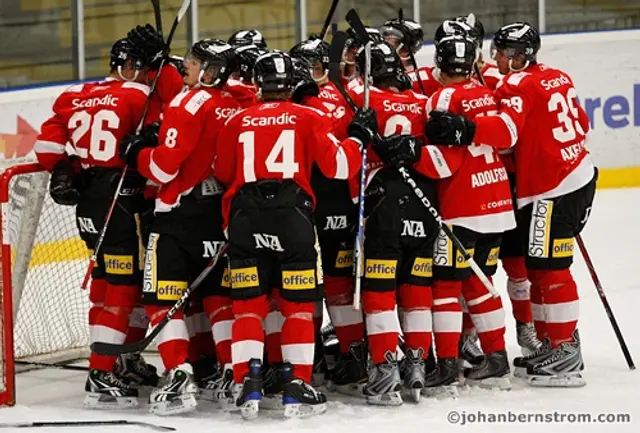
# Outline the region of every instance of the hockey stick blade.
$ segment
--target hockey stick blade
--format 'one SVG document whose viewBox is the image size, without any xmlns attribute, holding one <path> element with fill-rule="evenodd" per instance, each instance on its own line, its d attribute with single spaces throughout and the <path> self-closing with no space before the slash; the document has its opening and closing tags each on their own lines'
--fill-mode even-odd
<svg viewBox="0 0 640 433">
<path fill-rule="evenodd" d="M 327 16 L 323 25 L 320 35 L 321 40 L 325 39 L 329 30 L 330 25 L 336 10 L 339 3 L 339 0 L 333 0 Z"/>
<path fill-rule="evenodd" d="M 144 422 L 121 420 L 105 420 L 103 421 L 56 421 L 34 422 L 24 422 L 16 423 L 0 424 L 0 429 L 5 428 L 36 428 L 41 427 L 45 428 L 56 427 L 86 427 L 107 426 L 128 425 L 148 428 L 157 431 L 175 431 L 176 429 L 172 427 L 162 426 Z"/>
<path fill-rule="evenodd" d="M 349 25 L 351 26 L 358 36 L 362 43 L 366 45 L 370 41 L 370 37 L 364 25 L 355 9 L 350 9 L 346 14 L 345 18 Z"/>
<path fill-rule="evenodd" d="M 354 112 L 358 109 L 350 95 L 346 91 L 342 82 L 340 66 L 348 37 L 346 33 L 342 31 L 337 31 L 333 37 L 330 48 L 329 79 L 335 86 L 340 93 L 345 99 Z"/>
<path fill-rule="evenodd" d="M 156 26 L 157 33 L 161 35 L 159 36 L 163 36 L 163 30 L 161 13 L 160 4 L 160 0 L 151 0 L 151 1 L 153 8 Z"/>
<path fill-rule="evenodd" d="M 178 310 L 182 308 L 189 298 L 191 294 L 204 280 L 215 266 L 219 260 L 226 252 L 228 245 L 227 243 L 202 271 L 193 283 L 184 291 L 182 295 L 168 312 L 161 322 L 156 325 L 152 330 L 144 339 L 137 342 L 124 344 L 117 344 L 102 342 L 96 342 L 92 343 L 91 348 L 92 352 L 100 355 L 117 356 L 124 354 L 138 353 L 144 350 L 155 338 L 169 322 Z"/>
</svg>

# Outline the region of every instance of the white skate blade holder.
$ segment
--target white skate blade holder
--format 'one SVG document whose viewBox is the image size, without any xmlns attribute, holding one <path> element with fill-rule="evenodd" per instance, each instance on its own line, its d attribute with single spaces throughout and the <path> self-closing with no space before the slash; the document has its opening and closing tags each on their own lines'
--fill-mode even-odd
<svg viewBox="0 0 640 433">
<path fill-rule="evenodd" d="M 88 393 L 83 403 L 84 407 L 92 409 L 104 409 L 108 410 L 133 408 L 139 406 L 139 402 L 137 397 L 115 397 L 110 395 L 99 393 Z"/>
<path fill-rule="evenodd" d="M 184 394 L 171 401 L 162 401 L 150 403 L 150 408 L 149 413 L 160 416 L 165 416 L 185 413 L 190 412 L 195 410 L 197 405 L 197 401 L 194 394 Z"/>
<path fill-rule="evenodd" d="M 468 386 L 472 387 L 476 386 L 483 389 L 498 389 L 504 391 L 511 390 L 511 384 L 508 375 L 500 377 L 492 377 L 479 380 L 465 379 L 464 384 Z"/>
<path fill-rule="evenodd" d="M 337 385 L 331 382 L 327 382 L 327 388 L 329 391 L 352 397 L 363 398 L 364 396 L 363 389 L 366 383 L 357 384 Z"/>
<path fill-rule="evenodd" d="M 311 417 L 323 414 L 327 411 L 327 407 L 326 403 L 322 403 L 313 405 L 304 404 L 300 403 L 293 403 L 284 405 L 284 418 L 289 419 L 297 418 L 302 419 Z"/>
<path fill-rule="evenodd" d="M 282 394 L 277 394 L 275 395 L 263 395 L 260 405 L 260 408 L 267 410 L 283 410 Z"/>
<path fill-rule="evenodd" d="M 527 382 L 530 386 L 537 387 L 566 388 L 574 388 L 583 387 L 586 385 L 586 381 L 578 371 L 573 373 L 568 373 L 560 375 L 546 376 L 539 376 L 531 375 L 527 376 Z"/>
<path fill-rule="evenodd" d="M 366 402 L 371 405 L 384 406 L 399 406 L 403 404 L 403 400 L 400 391 L 396 391 L 378 395 L 366 395 Z"/>
<path fill-rule="evenodd" d="M 259 409 L 260 404 L 261 400 L 248 400 L 243 403 L 239 408 L 242 418 L 246 420 L 253 420 L 258 417 Z"/>
<path fill-rule="evenodd" d="M 456 382 L 455 384 L 433 387 L 426 387 L 421 390 L 423 396 L 430 398 L 441 399 L 459 399 L 458 385 Z"/>
</svg>

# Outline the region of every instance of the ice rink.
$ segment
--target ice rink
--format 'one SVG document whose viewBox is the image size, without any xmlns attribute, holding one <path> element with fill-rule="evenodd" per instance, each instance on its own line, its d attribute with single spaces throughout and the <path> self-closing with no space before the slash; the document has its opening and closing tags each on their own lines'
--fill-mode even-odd
<svg viewBox="0 0 640 433">
<path fill-rule="evenodd" d="M 437 400 L 423 399 L 419 405 L 407 402 L 401 408 L 382 408 L 368 406 L 363 402 L 331 394 L 328 412 L 322 416 L 307 420 L 284 421 L 280 412 L 262 412 L 258 421 L 244 422 L 239 415 L 224 413 L 211 404 L 202 401 L 196 413 L 181 417 L 161 418 L 149 416 L 142 397 L 140 408 L 126 412 L 97 412 L 83 409 L 85 373 L 56 370 L 41 370 L 19 374 L 17 381 L 17 407 L 0 409 L 0 424 L 9 422 L 126 419 L 174 427 L 179 432 L 251 433 L 293 431 L 315 432 L 384 433 L 411 431 L 434 433 L 461 432 L 602 432 L 640 432 L 640 371 L 629 371 L 585 264 L 576 246 L 576 258 L 573 270 L 581 295 L 581 318 L 579 324 L 583 345 L 587 386 L 580 389 L 535 389 L 514 378 L 512 391 L 506 392 L 493 392 L 477 389 L 461 389 L 458 400 Z M 640 324 L 640 261 L 637 257 L 640 246 L 640 189 L 598 191 L 591 219 L 583 236 L 614 312 L 636 362 L 640 362 L 640 340 L 637 330 Z M 512 413 L 512 418 L 528 414 L 548 414 L 552 417 L 554 413 L 572 415 L 563 421 L 558 414 L 557 422 L 546 423 L 524 422 L 491 423 L 489 416 Z M 131 426 L 118 427 L 36 428 L 35 432 L 93 432 L 116 433 L 153 431 L 146 428 Z M 631 423 L 577 422 L 573 416 L 584 414 L 595 419 L 600 414 L 630 414 Z M 510 357 L 519 356 L 509 301 L 505 299 L 508 322 L 507 333 Z M 505 276 L 500 270 L 495 280 L 498 289 L 505 294 Z M 3 433 L 9 431 L 25 432 L 31 429 L 0 429 Z M 467 421 L 464 426 L 456 422 L 456 414 Z M 476 422 L 479 412 L 487 422 Z"/>
</svg>

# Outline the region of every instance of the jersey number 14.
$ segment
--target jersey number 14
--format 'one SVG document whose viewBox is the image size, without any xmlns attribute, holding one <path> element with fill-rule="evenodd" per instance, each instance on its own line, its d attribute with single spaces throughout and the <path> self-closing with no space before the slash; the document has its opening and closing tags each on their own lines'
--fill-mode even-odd
<svg viewBox="0 0 640 433">
<path fill-rule="evenodd" d="M 295 174 L 299 172 L 299 165 L 295 159 L 295 130 L 283 130 L 265 160 L 265 165 L 268 172 L 273 174 L 278 173 L 282 174 L 282 179 L 288 179 L 293 178 Z M 245 131 L 239 135 L 239 141 L 243 146 L 244 159 L 243 170 L 245 182 L 254 182 L 257 180 L 255 172 L 255 131 Z"/>
</svg>

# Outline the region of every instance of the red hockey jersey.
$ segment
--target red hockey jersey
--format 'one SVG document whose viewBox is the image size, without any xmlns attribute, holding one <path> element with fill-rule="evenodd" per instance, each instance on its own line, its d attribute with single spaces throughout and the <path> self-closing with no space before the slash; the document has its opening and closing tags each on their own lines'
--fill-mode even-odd
<svg viewBox="0 0 640 433">
<path fill-rule="evenodd" d="M 521 207 L 540 199 L 556 197 L 575 191 L 588 183 L 594 176 L 594 166 L 585 147 L 589 124 L 588 117 L 577 101 L 577 92 L 570 77 L 562 71 L 538 63 L 523 71 L 507 75 L 496 90 L 496 98 L 499 102 L 500 116 L 490 116 L 477 120 L 477 128 L 474 141 L 491 145 L 501 149 L 515 147 L 517 205 Z"/>
<path fill-rule="evenodd" d="M 244 184 L 264 179 L 292 179 L 313 197 L 310 181 L 312 167 L 315 162 L 326 177 L 334 179 L 349 179 L 357 173 L 360 167 L 360 143 L 353 139 L 349 138 L 341 142 L 331 133 L 332 124 L 321 111 L 289 102 L 279 102 L 273 101 L 259 104 L 242 111 L 229 120 L 220 134 L 217 146 L 217 155 L 214 166 L 216 178 L 229 187 L 223 198 L 223 213 L 227 219 L 231 200 Z"/>
<path fill-rule="evenodd" d="M 103 82 L 76 84 L 65 90 L 56 100 L 53 106 L 53 116 L 43 123 L 34 148 L 39 163 L 51 171 L 59 161 L 67 157 L 66 144 L 69 143 L 80 160 L 83 168 L 96 167 L 123 168 L 124 164 L 118 154 L 118 146 L 125 136 L 136 132 L 150 90 L 148 86 L 134 82 L 129 82 L 107 77 Z"/>
<path fill-rule="evenodd" d="M 427 67 L 422 67 L 417 70 L 406 72 L 413 82 L 413 90 L 418 93 L 422 94 L 422 89 L 424 87 L 425 96 L 429 97 L 442 87 L 442 85 L 437 76 L 437 68 L 431 66 Z M 421 86 L 419 80 L 422 82 L 422 87 Z"/>
<path fill-rule="evenodd" d="M 161 185 L 156 197 L 156 212 L 166 212 L 179 205 L 181 196 L 190 192 L 192 188 L 213 175 L 212 165 L 216 152 L 216 143 L 219 132 L 227 119 L 240 110 L 239 105 L 229 92 L 208 88 L 206 89 L 192 89 L 179 94 L 171 101 L 166 110 L 158 138 L 159 147 L 143 149 L 138 156 L 137 165 L 140 173 L 154 182 Z"/>
<path fill-rule="evenodd" d="M 247 108 L 251 106 L 256 105 L 258 102 L 256 95 L 257 90 L 255 86 L 251 85 L 244 84 L 243 82 L 237 80 L 229 79 L 226 83 L 224 89 L 232 95 L 238 102 L 242 108 Z"/>
<path fill-rule="evenodd" d="M 146 123 L 149 123 L 162 120 L 162 115 L 165 108 L 173 99 L 178 93 L 182 92 L 185 88 L 182 76 L 174 65 L 170 64 L 166 64 L 163 68 L 157 83 L 156 88 L 151 100 L 146 120 Z M 148 83 L 151 84 L 158 71 L 150 71 L 148 78 Z"/>
<path fill-rule="evenodd" d="M 480 72 L 484 81 L 486 85 L 489 89 L 494 90 L 497 88 L 498 84 L 504 76 L 500 74 L 499 69 L 495 65 L 487 63 L 483 63 L 485 64 Z"/>
<path fill-rule="evenodd" d="M 447 224 L 461 226 L 480 233 L 499 233 L 515 228 L 516 224 L 507 172 L 498 153 L 493 147 L 483 144 L 475 144 L 467 147 L 427 145 L 423 151 L 421 161 L 415 165 L 417 169 L 430 177 L 438 177 L 442 179 L 438 184 L 438 192 L 440 204 L 440 213 Z M 490 90 L 472 80 L 445 86 L 433 95 L 427 105 L 427 112 L 434 110 L 447 111 L 462 115 L 471 120 L 480 117 L 497 113 L 497 104 Z"/>
</svg>

